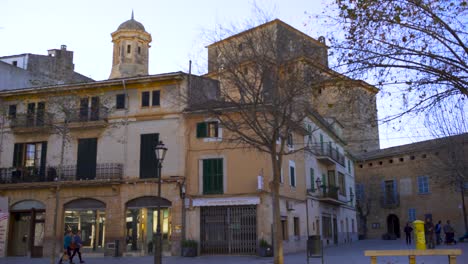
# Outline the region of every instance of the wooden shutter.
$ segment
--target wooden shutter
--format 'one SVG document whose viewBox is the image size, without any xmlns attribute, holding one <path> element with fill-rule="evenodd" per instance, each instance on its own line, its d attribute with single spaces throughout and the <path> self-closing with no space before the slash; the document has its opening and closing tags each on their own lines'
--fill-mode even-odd
<svg viewBox="0 0 468 264">
<path fill-rule="evenodd" d="M 295 172 L 295 168 L 292 166 L 290 166 L 290 182 L 291 186 L 295 187 L 296 185 Z"/>
<path fill-rule="evenodd" d="M 396 204 L 398 200 L 397 199 L 398 197 L 397 182 L 396 180 L 393 180 L 393 203 L 395 203 Z"/>
<path fill-rule="evenodd" d="M 140 155 L 140 178 L 154 178 L 158 177 L 157 172 L 155 149 L 159 139 L 159 133 L 154 133 L 152 134 L 141 134 Z"/>
<path fill-rule="evenodd" d="M 79 115 L 80 121 L 88 121 L 88 103 L 89 99 L 87 98 L 81 98 L 80 101 L 80 106 Z"/>
<path fill-rule="evenodd" d="M 314 169 L 312 168 L 310 168 L 310 173 L 311 189 L 312 189 L 316 188 L 313 186 L 315 186 L 314 179 Z"/>
<path fill-rule="evenodd" d="M 223 194 L 223 159 L 207 159 L 203 161 L 203 194 Z"/>
<path fill-rule="evenodd" d="M 35 107 L 35 103 L 28 103 L 27 108 L 27 124 L 28 126 L 32 126 L 34 125 Z"/>
<path fill-rule="evenodd" d="M 21 167 L 23 166 L 24 150 L 24 143 L 15 143 L 14 146 L 14 152 L 13 163 L 13 167 L 17 167 L 15 168 Z"/>
<path fill-rule="evenodd" d="M 117 94 L 116 97 L 116 109 L 124 109 L 125 107 L 125 94 Z"/>
<path fill-rule="evenodd" d="M 96 175 L 96 171 L 97 147 L 97 138 L 88 138 L 86 139 L 79 139 L 78 142 L 77 173 L 76 171 L 77 180 L 84 179 L 95 179 Z"/>
<path fill-rule="evenodd" d="M 146 92 L 142 92 L 141 97 L 141 106 L 143 107 L 147 107 L 149 106 L 150 94 L 148 91 L 144 91 Z"/>
<path fill-rule="evenodd" d="M 197 138 L 203 138 L 207 137 L 207 123 L 203 122 L 199 123 L 197 123 Z"/>
<path fill-rule="evenodd" d="M 47 148 L 47 141 L 43 142 L 42 141 L 41 154 L 41 160 L 39 172 L 39 177 L 40 175 L 41 179 L 45 179 L 46 164 Z"/>
<path fill-rule="evenodd" d="M 386 190 L 385 181 L 382 181 L 381 184 L 381 188 L 383 203 L 385 206 L 386 202 Z"/>
<path fill-rule="evenodd" d="M 152 106 L 159 106 L 160 104 L 160 92 L 159 90 L 155 90 L 153 91 L 152 92 Z"/>
<path fill-rule="evenodd" d="M 36 125 L 40 126 L 44 125 L 45 111 L 45 102 L 38 102 L 37 106 L 37 110 Z"/>
<path fill-rule="evenodd" d="M 91 98 L 91 121 L 94 121 L 99 120 L 100 98 L 96 96 Z"/>
</svg>

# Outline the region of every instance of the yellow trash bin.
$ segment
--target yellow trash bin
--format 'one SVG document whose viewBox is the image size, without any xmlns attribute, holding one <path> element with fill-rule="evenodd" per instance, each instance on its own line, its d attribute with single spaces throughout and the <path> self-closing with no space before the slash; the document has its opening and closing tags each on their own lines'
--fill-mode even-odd
<svg viewBox="0 0 468 264">
<path fill-rule="evenodd" d="M 420 220 L 416 220 L 413 222 L 414 230 L 415 230 L 414 233 L 415 237 L 416 249 L 424 250 L 426 249 L 426 245 L 424 227 L 425 222 Z"/>
</svg>

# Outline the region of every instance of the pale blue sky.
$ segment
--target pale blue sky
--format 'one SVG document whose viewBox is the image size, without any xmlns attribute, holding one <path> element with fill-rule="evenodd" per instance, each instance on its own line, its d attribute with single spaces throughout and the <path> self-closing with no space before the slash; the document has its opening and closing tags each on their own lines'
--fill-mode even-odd
<svg viewBox="0 0 468 264">
<path fill-rule="evenodd" d="M 75 71 L 97 80 L 103 80 L 109 77 L 112 60 L 112 44 L 110 34 L 115 31 L 120 24 L 130 18 L 133 8 L 135 15 L 135 19 L 143 24 L 152 37 L 149 62 L 149 73 L 154 74 L 177 71 L 188 71 L 188 60 L 193 60 L 195 65 L 202 63 L 206 55 L 205 47 L 208 43 L 201 36 L 203 31 L 212 30 L 219 24 L 225 25 L 242 22 L 253 17 L 253 1 L 247 0 L 226 1 L 222 0 L 200 0 L 196 1 L 184 0 L 60 0 L 0 0 L 0 37 L 2 41 L 0 47 L 0 56 L 4 56 L 24 53 L 47 54 L 48 49 L 59 48 L 63 43 L 74 52 Z M 256 0 L 257 5 L 274 16 L 315 38 L 327 31 L 305 13 L 320 13 L 328 0 Z M 423 136 L 415 133 L 420 125 L 409 123 L 405 132 L 396 132 L 386 125 L 380 126 L 381 147 L 385 147 L 422 140 Z M 379 100 L 379 112 L 382 113 L 385 102 Z M 194 69 L 194 72 L 206 72 L 206 69 Z M 410 137 L 408 131 L 412 131 Z"/>
</svg>

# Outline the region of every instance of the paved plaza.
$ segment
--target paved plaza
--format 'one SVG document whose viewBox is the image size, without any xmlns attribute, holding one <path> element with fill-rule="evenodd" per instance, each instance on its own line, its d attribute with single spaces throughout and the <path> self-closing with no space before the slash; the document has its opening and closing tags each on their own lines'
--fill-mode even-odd
<svg viewBox="0 0 468 264">
<path fill-rule="evenodd" d="M 351 244 L 327 247 L 324 251 L 325 257 L 324 263 L 329 264 L 361 264 L 370 263 L 370 259 L 364 256 L 364 250 L 403 249 L 412 249 L 415 247 L 407 247 L 403 240 L 388 241 L 380 240 L 364 240 L 355 242 Z M 255 256 L 203 256 L 194 258 L 174 257 L 163 257 L 163 264 L 178 264 L 180 263 L 193 264 L 268 264 L 273 263 L 273 258 L 263 258 Z M 111 257 L 89 258 L 84 253 L 83 257 L 87 264 L 102 264 L 106 263 L 119 264 L 135 263 L 136 264 L 153 264 L 153 258 L 149 256 L 147 257 Z M 0 258 L 0 264 L 50 264 L 50 258 L 35 259 L 19 257 L 13 258 Z M 462 256 L 457 257 L 457 263 L 461 264 L 468 263 L 468 243 L 460 243 L 451 246 L 442 245 L 436 248 L 443 249 L 453 249 L 457 248 L 462 249 Z M 448 263 L 448 259 L 445 255 L 440 257 L 421 257 L 417 258 L 417 264 L 429 264 Z M 300 253 L 290 254 L 285 255 L 285 263 L 290 264 L 303 263 L 307 263 L 305 252 Z M 408 257 L 386 257 L 384 258 L 378 258 L 378 263 L 385 264 L 401 264 L 408 263 Z M 320 259 L 311 259 L 309 263 L 314 264 L 320 263 Z M 75 259 L 75 264 L 79 260 Z"/>
</svg>

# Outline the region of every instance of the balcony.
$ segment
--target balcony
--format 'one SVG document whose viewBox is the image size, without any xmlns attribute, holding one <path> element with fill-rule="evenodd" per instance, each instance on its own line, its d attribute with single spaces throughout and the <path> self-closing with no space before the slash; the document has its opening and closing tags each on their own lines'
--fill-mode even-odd
<svg viewBox="0 0 468 264">
<path fill-rule="evenodd" d="M 6 184 L 40 182 L 53 182 L 57 181 L 58 168 L 56 166 L 52 167 L 48 167 L 43 173 L 37 167 L 17 168 L 0 168 L 0 183 Z M 62 181 L 89 181 L 120 180 L 123 176 L 123 165 L 119 163 L 103 163 L 101 164 L 97 164 L 96 169 L 96 177 L 92 179 L 77 179 L 76 170 L 77 172 L 76 165 L 65 165 L 62 169 Z"/>
<path fill-rule="evenodd" d="M 339 193 L 339 189 L 337 186 L 333 186 L 329 185 L 329 186 L 322 185 L 319 192 L 316 191 L 318 190 L 315 190 L 318 195 L 318 197 L 319 201 L 328 203 L 334 205 L 345 205 L 346 203 L 345 201 L 341 201 L 339 198 L 338 191 Z"/>
<path fill-rule="evenodd" d="M 89 128 L 96 128 L 103 127 L 107 126 L 108 109 L 104 107 L 100 107 L 98 108 L 80 108 L 70 111 L 67 115 L 67 119 L 69 123 L 69 128 L 80 128 L 84 129 Z"/>
<path fill-rule="evenodd" d="M 53 114 L 46 113 L 42 114 L 18 114 L 14 117 L 10 118 L 10 126 L 14 133 L 31 133 L 44 132 L 50 130 L 53 122 Z"/>
<path fill-rule="evenodd" d="M 398 208 L 400 204 L 399 193 L 395 193 L 394 195 L 382 195 L 380 198 L 380 204 L 382 208 L 389 209 L 393 209 Z"/>
<path fill-rule="evenodd" d="M 331 165 L 336 165 L 336 163 L 340 164 L 340 165 L 344 166 L 345 162 L 345 158 L 343 154 L 339 153 L 336 149 L 331 148 L 327 145 L 319 146 L 321 145 L 317 146 L 309 146 L 308 149 L 311 153 L 315 155 L 318 161 L 328 166 Z"/>
</svg>

